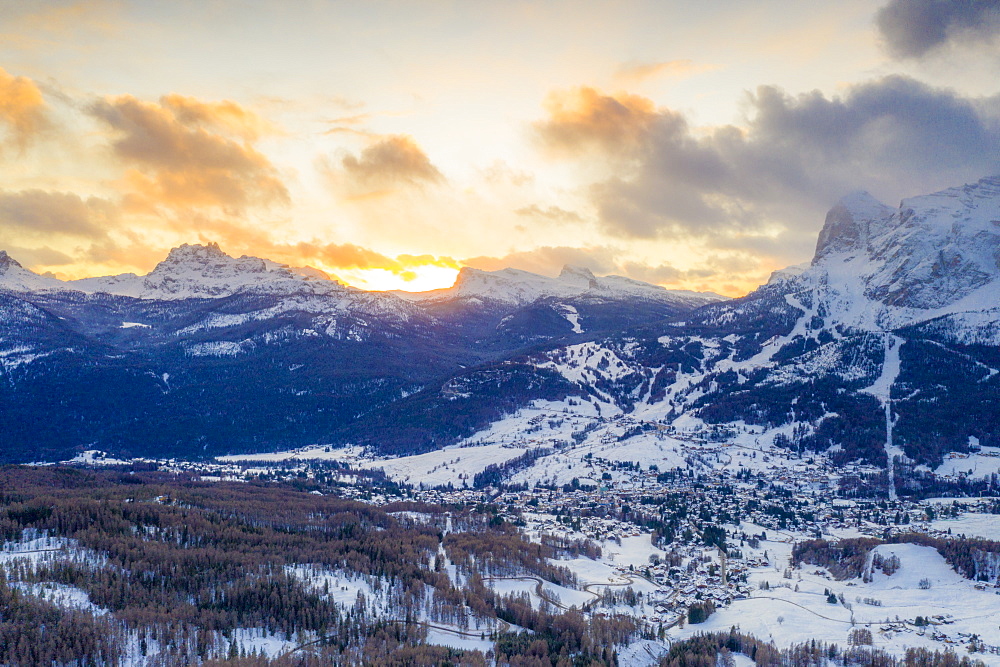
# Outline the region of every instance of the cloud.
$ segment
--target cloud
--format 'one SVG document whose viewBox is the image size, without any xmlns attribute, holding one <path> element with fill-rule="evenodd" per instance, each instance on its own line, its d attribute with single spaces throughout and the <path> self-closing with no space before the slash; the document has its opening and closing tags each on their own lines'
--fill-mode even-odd
<svg viewBox="0 0 1000 667">
<path fill-rule="evenodd" d="M 616 81 L 628 85 L 637 84 L 649 79 L 659 77 L 682 78 L 698 73 L 718 69 L 717 65 L 697 64 L 688 59 L 649 63 L 628 63 L 619 68 L 614 77 Z"/>
<path fill-rule="evenodd" d="M 550 94 L 543 104 L 549 118 L 534 124 L 534 128 L 541 143 L 555 155 L 575 154 L 585 150 L 596 149 L 609 154 L 634 150 L 660 118 L 654 104 L 648 99 L 635 95 L 623 94 L 615 96 L 605 95 L 590 87 L 582 87 L 566 91 L 558 91 Z"/>
<path fill-rule="evenodd" d="M 399 267 L 399 262 L 385 255 L 364 247 L 353 244 L 328 244 L 300 242 L 291 249 L 301 257 L 303 261 L 318 261 L 331 268 L 348 269 L 370 269 L 375 268 L 390 269 Z"/>
<path fill-rule="evenodd" d="M 170 94 L 161 98 L 161 105 L 173 113 L 178 122 L 189 127 L 201 126 L 205 128 L 222 130 L 241 137 L 248 141 L 253 141 L 266 134 L 275 134 L 279 132 L 273 124 L 251 111 L 232 101 L 226 100 L 218 102 L 204 102 L 197 99 L 176 94 Z"/>
<path fill-rule="evenodd" d="M 645 282 L 656 284 L 665 284 L 674 283 L 684 278 L 686 273 L 688 273 L 668 264 L 664 264 L 653 266 L 636 262 L 626 262 L 623 266 L 624 272 L 627 276 Z"/>
<path fill-rule="evenodd" d="M 77 259 L 57 250 L 44 246 L 33 248 L 27 248 L 14 245 L 5 244 L 3 248 L 23 266 L 45 266 L 49 267 L 73 264 Z"/>
<path fill-rule="evenodd" d="M 482 270 L 493 271 L 505 268 L 514 268 L 544 275 L 556 275 L 566 265 L 585 267 L 600 275 L 611 273 L 617 269 L 615 258 L 618 251 L 605 247 L 585 247 L 581 248 L 560 246 L 543 246 L 531 250 L 514 252 L 501 257 L 480 256 L 461 260 L 461 264 Z"/>
<path fill-rule="evenodd" d="M 0 124 L 6 126 L 10 143 L 23 151 L 31 140 L 48 127 L 49 123 L 46 114 L 46 105 L 39 87 L 32 80 L 25 77 L 12 75 L 0 67 Z"/>
<path fill-rule="evenodd" d="M 572 97 L 577 103 L 568 114 L 564 105 L 551 108 L 549 118 L 535 125 L 546 146 L 558 141 L 563 157 L 578 160 L 585 169 L 595 163 L 592 153 L 597 146 L 610 166 L 606 174 L 590 183 L 587 192 L 598 213 L 600 226 L 609 234 L 630 238 L 688 238 L 714 240 L 724 247 L 738 246 L 741 238 L 758 242 L 762 238 L 776 239 L 779 244 L 805 227 L 812 233 L 825 211 L 842 193 L 861 187 L 878 194 L 909 195 L 977 178 L 1000 169 L 1000 98 L 973 100 L 898 75 L 851 87 L 840 97 L 829 98 L 817 91 L 794 97 L 773 86 L 761 87 L 747 98 L 748 118 L 745 127 L 726 126 L 695 131 L 681 114 L 669 109 L 653 109 L 652 103 L 630 96 L 609 96 L 587 88 Z"/>
<path fill-rule="evenodd" d="M 254 148 L 251 141 L 263 128 L 253 115 L 232 102 L 202 103 L 190 98 L 173 95 L 162 98 L 159 103 L 147 102 L 126 95 L 98 100 L 89 107 L 90 114 L 108 126 L 115 134 L 112 145 L 115 156 L 131 167 L 122 183 L 128 191 L 126 201 L 131 209 L 154 209 L 158 206 L 213 206 L 239 212 L 250 206 L 269 206 L 289 203 L 289 195 L 274 165 Z"/>
<path fill-rule="evenodd" d="M 0 191 L 0 230 L 5 236 L 14 235 L 21 236 L 25 234 L 38 237 L 50 237 L 55 234 L 91 239 L 105 237 L 110 229 L 118 224 L 118 208 L 109 201 L 95 197 L 84 199 L 75 194 L 37 190 L 32 189 L 18 192 Z"/>
<path fill-rule="evenodd" d="M 573 223 L 580 223 L 584 221 L 582 217 L 578 213 L 563 209 L 557 206 L 551 205 L 543 208 L 536 204 L 520 208 L 514 211 L 518 215 L 560 224 Z"/>
<path fill-rule="evenodd" d="M 321 161 L 320 168 L 333 182 L 354 197 L 377 196 L 389 193 L 401 187 L 413 187 L 444 182 L 444 177 L 412 138 L 404 135 L 382 136 L 361 151 L 360 157 L 350 154 L 342 158 L 338 166 L 327 160 Z"/>
<path fill-rule="evenodd" d="M 329 269 L 337 271 L 359 271 L 382 270 L 405 277 L 416 267 L 433 266 L 454 269 L 460 268 L 460 264 L 450 257 L 402 254 L 393 258 L 369 248 L 350 243 L 340 244 L 315 241 L 305 241 L 292 244 L 257 242 L 252 245 L 253 251 L 291 264 L 310 264 L 317 263 Z"/>
<path fill-rule="evenodd" d="M 1000 34 L 1000 0 L 893 0 L 881 8 L 876 15 L 876 25 L 890 54 L 898 58 L 921 58 L 949 44 L 995 41 Z"/>
</svg>

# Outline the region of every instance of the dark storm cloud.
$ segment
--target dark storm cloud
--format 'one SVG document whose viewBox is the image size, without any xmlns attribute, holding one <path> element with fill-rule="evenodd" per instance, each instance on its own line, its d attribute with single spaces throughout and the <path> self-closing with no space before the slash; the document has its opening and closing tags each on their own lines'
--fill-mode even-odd
<svg viewBox="0 0 1000 667">
<path fill-rule="evenodd" d="M 876 14 L 876 24 L 888 50 L 893 56 L 903 58 L 919 58 L 951 42 L 987 42 L 996 38 L 1000 32 L 1000 0 L 893 0 Z"/>
<path fill-rule="evenodd" d="M 640 115 L 620 114 L 616 119 L 626 127 L 609 129 L 608 122 L 586 123 L 592 103 L 599 109 L 614 108 L 612 95 L 573 95 L 571 114 L 564 110 L 536 126 L 546 146 L 557 137 L 562 152 L 582 160 L 591 158 L 595 146 L 601 146 L 614 175 L 591 185 L 590 194 L 604 229 L 618 236 L 644 238 L 668 236 L 716 239 L 730 247 L 736 237 L 758 238 L 777 222 L 786 228 L 814 224 L 830 204 L 847 191 L 863 188 L 878 192 L 911 194 L 1000 171 L 1000 97 L 970 101 L 948 90 L 932 88 L 906 77 L 893 76 L 849 88 L 842 96 L 829 98 L 818 92 L 792 97 L 776 87 L 762 87 L 748 97 L 748 119 L 745 128 L 719 127 L 706 133 L 693 130 L 682 115 L 666 108 Z M 561 131 L 562 118 L 571 118 L 572 132 Z M 629 142 L 609 145 L 608 137 L 629 137 Z"/>
</svg>

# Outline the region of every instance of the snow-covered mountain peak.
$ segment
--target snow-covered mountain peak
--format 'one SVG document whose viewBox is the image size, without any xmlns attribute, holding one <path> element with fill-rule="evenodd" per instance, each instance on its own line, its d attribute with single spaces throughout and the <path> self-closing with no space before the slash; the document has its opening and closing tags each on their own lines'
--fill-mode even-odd
<svg viewBox="0 0 1000 667">
<path fill-rule="evenodd" d="M 797 278 L 784 273 L 773 277 L 769 284 L 785 281 L 793 291 L 810 291 L 837 324 L 868 330 L 890 329 L 986 305 L 997 306 L 996 291 L 1000 277 L 1000 177 L 989 177 L 972 184 L 903 200 L 897 210 L 892 210 L 865 193 L 855 193 L 838 202 L 827 215 L 811 266 Z"/>
<path fill-rule="evenodd" d="M 179 277 L 186 276 L 216 277 L 266 273 L 272 271 L 283 271 L 286 266 L 255 257 L 243 256 L 237 259 L 223 252 L 217 243 L 210 243 L 206 245 L 192 244 L 184 244 L 171 250 L 165 259 L 158 264 L 146 278 L 148 282 L 161 280 L 169 276 Z"/>
<path fill-rule="evenodd" d="M 314 291 L 318 288 L 343 289 L 338 283 L 323 278 L 321 272 L 297 270 L 270 260 L 244 255 L 236 259 L 223 251 L 216 242 L 205 245 L 185 244 L 171 250 L 166 258 L 146 276 L 135 281 L 139 292 L 129 295 L 161 299 L 218 297 L 246 290 L 272 292 Z"/>
<path fill-rule="evenodd" d="M 846 196 L 833 206 L 827 214 L 824 225 L 819 235 L 813 263 L 818 263 L 832 254 L 841 253 L 855 254 L 866 252 L 872 233 L 877 233 L 877 229 L 873 230 L 873 226 L 892 215 L 893 210 L 864 191 L 857 191 Z"/>
<path fill-rule="evenodd" d="M 160 263 L 170 263 L 174 264 L 196 262 L 194 263 L 209 261 L 231 259 L 231 257 L 222 250 L 217 242 L 210 242 L 206 244 L 183 244 L 170 250 L 166 258 Z"/>
<path fill-rule="evenodd" d="M 308 267 L 294 268 L 265 259 L 247 256 L 235 258 L 225 253 L 217 243 L 203 244 L 185 244 L 173 249 L 149 274 L 142 276 L 131 273 L 74 280 L 64 282 L 47 276 L 39 276 L 16 265 L 19 278 L 0 278 L 0 286 L 17 291 L 55 290 L 69 290 L 87 293 L 101 293 L 147 299 L 219 298 L 244 291 L 284 294 L 303 292 L 327 294 L 345 292 L 346 288 L 319 271 Z"/>
<path fill-rule="evenodd" d="M 512 268 L 488 271 L 467 267 L 461 269 L 453 287 L 421 293 L 400 294 L 410 301 L 427 300 L 441 301 L 455 299 L 490 301 L 513 305 L 526 305 L 542 298 L 577 299 L 600 302 L 636 299 L 662 302 L 690 308 L 727 299 L 717 294 L 677 290 L 668 290 L 660 286 L 616 275 L 596 277 L 588 268 L 565 266 L 558 277 L 554 278 Z"/>
<path fill-rule="evenodd" d="M 24 268 L 4 250 L 0 250 L 0 273 L 4 273 L 11 267 Z"/>
<path fill-rule="evenodd" d="M 773 285 L 797 278 L 807 271 L 810 265 L 807 262 L 802 264 L 794 265 L 773 271 L 770 276 L 766 284 Z"/>
<path fill-rule="evenodd" d="M 469 267 L 462 267 L 452 288 L 444 290 L 436 290 L 437 295 L 445 297 L 483 298 L 508 303 L 529 303 L 543 296 L 564 296 L 581 290 L 552 278 L 513 268 L 507 268 L 495 271 L 486 271 Z"/>
<path fill-rule="evenodd" d="M 559 274 L 558 279 L 563 282 L 580 286 L 586 289 L 593 289 L 597 288 L 598 282 L 594 274 L 588 268 L 569 265 L 565 265 Z"/>
<path fill-rule="evenodd" d="M 5 251 L 0 249 L 0 289 L 5 289 L 13 291 L 28 291 L 50 289 L 58 286 L 62 283 L 55 278 L 45 275 L 39 275 L 25 268 Z"/>
</svg>

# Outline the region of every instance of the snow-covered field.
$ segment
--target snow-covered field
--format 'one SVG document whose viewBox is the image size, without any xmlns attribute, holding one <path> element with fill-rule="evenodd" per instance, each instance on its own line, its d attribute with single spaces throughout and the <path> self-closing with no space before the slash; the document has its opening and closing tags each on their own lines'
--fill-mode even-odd
<svg viewBox="0 0 1000 667">
<path fill-rule="evenodd" d="M 85 591 L 72 586 L 50 582 L 28 584 L 21 582 L 13 582 L 13 587 L 29 595 L 48 601 L 61 608 L 85 611 L 98 615 L 107 614 L 108 610 L 93 604 Z"/>
<path fill-rule="evenodd" d="M 489 444 L 477 446 L 456 446 L 417 455 L 392 458 L 376 458 L 366 455 L 364 449 L 359 447 L 335 448 L 320 446 L 282 452 L 218 457 L 223 463 L 250 462 L 263 464 L 315 460 L 342 461 L 358 469 L 382 469 L 390 479 L 416 486 L 423 485 L 427 487 L 453 485 L 458 488 L 472 485 L 473 476 L 492 464 L 502 464 L 525 453 L 528 448 L 498 444 Z"/>
<path fill-rule="evenodd" d="M 972 478 L 979 478 L 988 477 L 995 473 L 1000 473 L 1000 448 L 983 446 L 979 453 L 972 454 L 952 453 L 946 455 L 942 464 L 933 472 L 939 476 L 953 477 L 962 474 Z"/>
<path fill-rule="evenodd" d="M 793 571 L 791 580 L 784 577 L 791 544 L 768 541 L 761 543 L 761 549 L 767 549 L 774 562 L 773 567 L 755 569 L 749 577 L 755 588 L 752 598 L 735 601 L 730 607 L 719 610 L 704 623 L 671 629 L 670 636 L 675 639 L 685 638 L 704 631 L 727 631 L 732 626 L 782 647 L 815 639 L 846 646 L 852 629 L 867 628 L 872 632 L 874 646 L 901 656 L 907 647 L 923 647 L 933 650 L 967 645 L 972 635 L 978 635 L 988 646 L 999 644 L 1000 598 L 991 587 L 979 591 L 974 583 L 958 575 L 933 548 L 907 544 L 881 545 L 874 550 L 885 557 L 898 556 L 900 569 L 889 577 L 876 569 L 869 584 L 861 580 L 835 581 L 824 568 L 808 565 Z M 988 653 L 975 655 L 989 665 L 1000 665 L 1000 655 Z M 917 616 L 932 618 L 932 625 L 921 628 L 913 624 Z M 844 598 L 835 604 L 828 603 L 826 590 Z M 759 588 L 766 581 L 770 589 Z"/>
<path fill-rule="evenodd" d="M 1000 541 L 1000 515 L 969 513 L 956 518 L 938 519 L 929 523 L 930 528 L 935 530 L 946 531 L 950 530 L 954 535 L 964 535 L 968 537 L 977 537 Z"/>
<path fill-rule="evenodd" d="M 418 455 L 382 460 L 366 461 L 360 465 L 364 468 L 381 468 L 392 479 L 414 485 L 434 486 L 452 484 L 457 488 L 472 485 L 474 475 L 482 471 L 491 464 L 501 464 L 522 454 L 527 450 L 523 448 L 498 445 L 485 445 L 477 447 L 453 447 Z"/>
</svg>

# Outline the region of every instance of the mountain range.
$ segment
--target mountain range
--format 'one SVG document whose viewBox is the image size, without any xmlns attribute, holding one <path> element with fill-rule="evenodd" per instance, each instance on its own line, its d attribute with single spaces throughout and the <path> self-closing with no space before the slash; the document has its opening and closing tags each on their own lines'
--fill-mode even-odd
<svg viewBox="0 0 1000 667">
<path fill-rule="evenodd" d="M 511 269 L 493 272 L 464 268 L 452 288 L 419 294 L 368 292 L 343 285 L 312 268 L 294 268 L 256 257 L 230 257 L 215 244 L 177 247 L 145 277 L 132 274 L 65 281 L 33 273 L 0 250 L 0 459 L 10 461 L 61 458 L 82 448 L 101 447 L 125 454 L 161 454 L 186 457 L 333 441 L 372 435 L 363 424 L 408 396 L 436 386 L 461 369 L 499 362 L 532 346 L 662 320 L 723 299 L 719 295 L 669 290 L 617 276 L 597 277 L 585 268 L 566 267 L 557 279 Z M 399 450 L 433 447 L 452 436 L 425 432 L 388 438 L 382 446 Z"/>
<path fill-rule="evenodd" d="M 540 402 L 590 416 L 630 415 L 641 423 L 695 430 L 757 426 L 776 443 L 796 449 L 831 452 L 836 460 L 934 466 L 946 452 L 1000 444 L 1000 222 L 1000 177 L 885 206 L 866 193 L 850 194 L 829 210 L 811 263 L 775 272 L 767 283 L 739 300 L 708 293 L 675 291 L 617 276 L 596 277 L 586 269 L 567 266 L 556 279 L 513 269 L 489 272 L 465 267 L 452 288 L 422 293 L 365 292 L 340 284 L 314 269 L 295 268 L 254 257 L 231 258 L 216 245 L 181 245 L 150 273 L 64 281 L 32 273 L 0 250 L 0 461 L 57 460 L 94 447 L 121 455 L 196 457 L 318 444 L 362 444 L 385 453 L 410 453 L 473 440 L 499 420 L 516 420 Z M 545 427 L 532 422 L 531 430 L 544 440 Z"/>
</svg>

